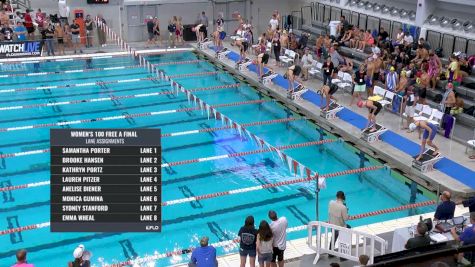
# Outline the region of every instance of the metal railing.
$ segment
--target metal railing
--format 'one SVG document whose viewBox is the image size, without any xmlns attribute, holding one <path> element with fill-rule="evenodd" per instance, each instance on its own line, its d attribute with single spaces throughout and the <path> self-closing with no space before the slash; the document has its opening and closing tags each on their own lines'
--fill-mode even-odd
<svg viewBox="0 0 475 267">
<path fill-rule="evenodd" d="M 321 254 L 327 254 L 358 262 L 360 255 L 365 254 L 370 258 L 370 263 L 374 263 L 375 251 L 376 247 L 379 247 L 379 255 L 384 255 L 388 246 L 387 241 L 377 236 L 354 230 L 319 221 L 313 221 L 308 223 L 308 246 L 317 252 L 313 264 L 317 263 Z M 314 247 L 313 243 L 313 233 L 315 228 L 316 230 L 316 242 Z M 363 248 L 359 248 L 361 244 Z"/>
<path fill-rule="evenodd" d="M 31 8 L 31 4 L 30 0 L 10 0 L 10 4 L 17 7 L 17 8 L 26 9 L 24 10 L 29 9 Z"/>
</svg>

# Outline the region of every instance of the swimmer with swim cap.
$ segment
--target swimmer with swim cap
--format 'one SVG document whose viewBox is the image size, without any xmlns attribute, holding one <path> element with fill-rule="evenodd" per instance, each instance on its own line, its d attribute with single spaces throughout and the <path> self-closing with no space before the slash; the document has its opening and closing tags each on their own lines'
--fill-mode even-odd
<svg viewBox="0 0 475 267">
<path fill-rule="evenodd" d="M 429 122 L 419 120 L 414 122 L 409 125 L 409 130 L 412 132 L 418 129 L 418 138 L 421 139 L 421 132 L 422 128 L 424 130 L 421 143 L 421 147 L 419 155 L 416 159 L 418 162 L 422 158 L 423 152 L 424 154 L 426 144 L 434 148 L 434 153 L 431 155 L 435 157 L 439 155 L 439 149 L 435 144 L 433 141 L 434 140 L 437 133 L 437 126 Z"/>
<path fill-rule="evenodd" d="M 361 100 L 357 102 L 357 106 L 360 108 L 366 107 L 369 111 L 368 116 L 368 121 L 367 125 L 364 129 L 370 128 L 369 132 L 373 132 L 377 130 L 376 127 L 376 116 L 378 115 L 382 108 L 382 106 L 379 102 L 370 100 L 366 100 L 366 101 Z"/>
</svg>

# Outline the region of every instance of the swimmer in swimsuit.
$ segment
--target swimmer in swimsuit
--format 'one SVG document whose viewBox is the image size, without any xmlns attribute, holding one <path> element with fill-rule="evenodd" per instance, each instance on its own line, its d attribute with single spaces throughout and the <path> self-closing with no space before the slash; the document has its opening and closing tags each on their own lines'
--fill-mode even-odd
<svg viewBox="0 0 475 267">
<path fill-rule="evenodd" d="M 300 66 L 296 65 L 293 65 L 289 67 L 284 78 L 288 79 L 289 84 L 288 89 L 289 98 L 291 98 L 292 95 L 294 91 L 294 83 L 296 79 L 301 73 L 302 70 Z"/>
<path fill-rule="evenodd" d="M 424 130 L 421 145 L 421 149 L 419 155 L 416 159 L 419 162 L 422 157 L 423 153 L 425 152 L 425 148 L 426 144 L 434 148 L 434 153 L 431 155 L 436 156 L 440 155 L 439 154 L 439 149 L 435 144 L 433 141 L 434 140 L 437 133 L 437 126 L 429 122 L 423 121 L 414 121 L 416 122 L 410 124 L 409 127 L 410 131 L 414 131 L 418 128 L 419 140 L 421 137 L 421 132 L 422 128 Z"/>
<path fill-rule="evenodd" d="M 332 98 L 335 101 L 337 101 L 335 97 L 332 95 L 338 90 L 338 86 L 333 84 L 329 86 L 328 85 L 324 85 L 321 89 L 322 97 L 323 95 L 326 99 L 326 105 L 324 109 L 324 111 L 328 111 L 329 109 L 330 103 Z"/>
<path fill-rule="evenodd" d="M 262 53 L 257 56 L 258 72 L 258 76 L 259 80 L 261 80 L 264 73 L 263 74 L 263 69 L 268 63 L 269 58 L 269 54 L 265 53 Z"/>
<path fill-rule="evenodd" d="M 376 131 L 376 117 L 382 109 L 382 105 L 379 102 L 370 100 L 365 100 L 367 101 L 359 101 L 356 105 L 360 108 L 365 107 L 369 110 L 368 117 L 368 123 L 365 129 L 370 128 L 369 132 L 373 132 Z"/>
</svg>

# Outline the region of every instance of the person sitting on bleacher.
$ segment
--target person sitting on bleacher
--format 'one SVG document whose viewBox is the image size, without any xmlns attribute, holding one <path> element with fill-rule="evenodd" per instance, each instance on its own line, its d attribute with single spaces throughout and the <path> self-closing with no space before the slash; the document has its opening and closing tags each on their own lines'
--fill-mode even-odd
<svg viewBox="0 0 475 267">
<path fill-rule="evenodd" d="M 364 31 L 359 29 L 358 27 L 354 27 L 353 31 L 353 35 L 351 40 L 350 38 L 349 48 L 356 49 L 358 48 L 359 44 L 358 44 L 360 40 L 364 39 Z"/>
<path fill-rule="evenodd" d="M 419 44 L 417 49 L 416 50 L 416 57 L 412 60 L 416 65 L 420 66 L 424 61 L 428 61 L 429 59 L 429 52 L 424 46 Z"/>
<path fill-rule="evenodd" d="M 452 108 L 450 113 L 452 116 L 457 115 L 463 113 L 464 109 L 464 102 L 463 98 L 459 94 L 455 92 L 456 102 L 455 101 L 455 106 Z"/>
<path fill-rule="evenodd" d="M 388 32 L 385 31 L 383 27 L 381 27 L 379 32 L 378 35 L 378 44 L 382 44 L 382 43 L 386 42 L 389 36 Z"/>
<path fill-rule="evenodd" d="M 378 57 L 382 55 L 381 50 L 374 42 L 374 41 L 373 39 L 373 43 L 369 44 L 371 45 L 372 56 L 373 55 L 379 56 Z"/>
<path fill-rule="evenodd" d="M 434 90 L 436 85 L 439 78 L 440 72 L 441 72 L 442 64 L 438 56 L 431 50 L 430 49 L 429 55 L 428 68 L 428 73 L 431 80 L 431 89 Z"/>
<path fill-rule="evenodd" d="M 413 36 L 408 32 L 410 31 L 406 31 L 404 37 L 404 43 L 403 41 L 404 50 L 406 51 L 409 55 L 412 48 L 414 41 Z"/>
<path fill-rule="evenodd" d="M 301 59 L 301 63 L 304 65 L 302 66 L 303 72 L 303 81 L 304 81 L 308 80 L 309 72 L 308 72 L 309 70 L 316 62 L 313 58 L 311 54 L 310 53 L 309 54 L 310 50 L 307 46 L 304 50 L 304 54 Z"/>
<path fill-rule="evenodd" d="M 338 43 L 340 46 L 345 45 L 346 42 L 350 42 L 350 41 L 353 37 L 354 34 L 353 27 L 350 28 L 346 31 L 344 35 Z"/>
<path fill-rule="evenodd" d="M 448 82 L 453 82 L 457 85 L 460 78 L 460 65 L 458 59 L 455 55 L 451 55 L 450 58 L 450 63 L 447 68 L 447 72 L 446 75 Z"/>
<path fill-rule="evenodd" d="M 347 21 L 345 16 L 341 16 L 340 19 L 340 24 L 338 24 L 337 29 L 337 35 L 341 36 L 341 38 L 344 34 L 349 28 L 349 22 Z"/>
<path fill-rule="evenodd" d="M 402 28 L 399 28 L 398 32 L 396 36 L 396 40 L 394 41 L 393 42 L 393 46 L 396 47 L 396 46 L 403 45 L 404 43 L 404 39 L 405 35 Z"/>
<path fill-rule="evenodd" d="M 369 30 L 365 32 L 364 33 L 362 40 L 360 34 L 360 41 L 359 41 L 357 46 L 358 46 L 356 50 L 362 52 L 364 52 L 366 46 L 369 45 L 371 46 L 374 45 L 374 39 L 372 35 L 370 30 Z"/>
<path fill-rule="evenodd" d="M 424 38 L 420 38 L 418 42 L 418 45 L 422 45 L 425 49 L 429 51 L 430 49 L 431 51 L 431 47 L 430 43 L 427 42 Z"/>
</svg>

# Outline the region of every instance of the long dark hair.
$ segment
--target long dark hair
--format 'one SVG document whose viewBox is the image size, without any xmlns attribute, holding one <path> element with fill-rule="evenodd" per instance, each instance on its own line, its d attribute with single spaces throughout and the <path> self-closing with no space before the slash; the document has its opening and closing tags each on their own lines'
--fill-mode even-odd
<svg viewBox="0 0 475 267">
<path fill-rule="evenodd" d="M 258 231 L 260 241 L 269 241 L 273 236 L 272 230 L 266 220 L 262 220 L 260 223 Z"/>
<path fill-rule="evenodd" d="M 249 216 L 247 217 L 246 217 L 245 221 L 244 228 L 251 229 L 255 229 L 254 222 L 254 218 L 253 216 Z"/>
</svg>

